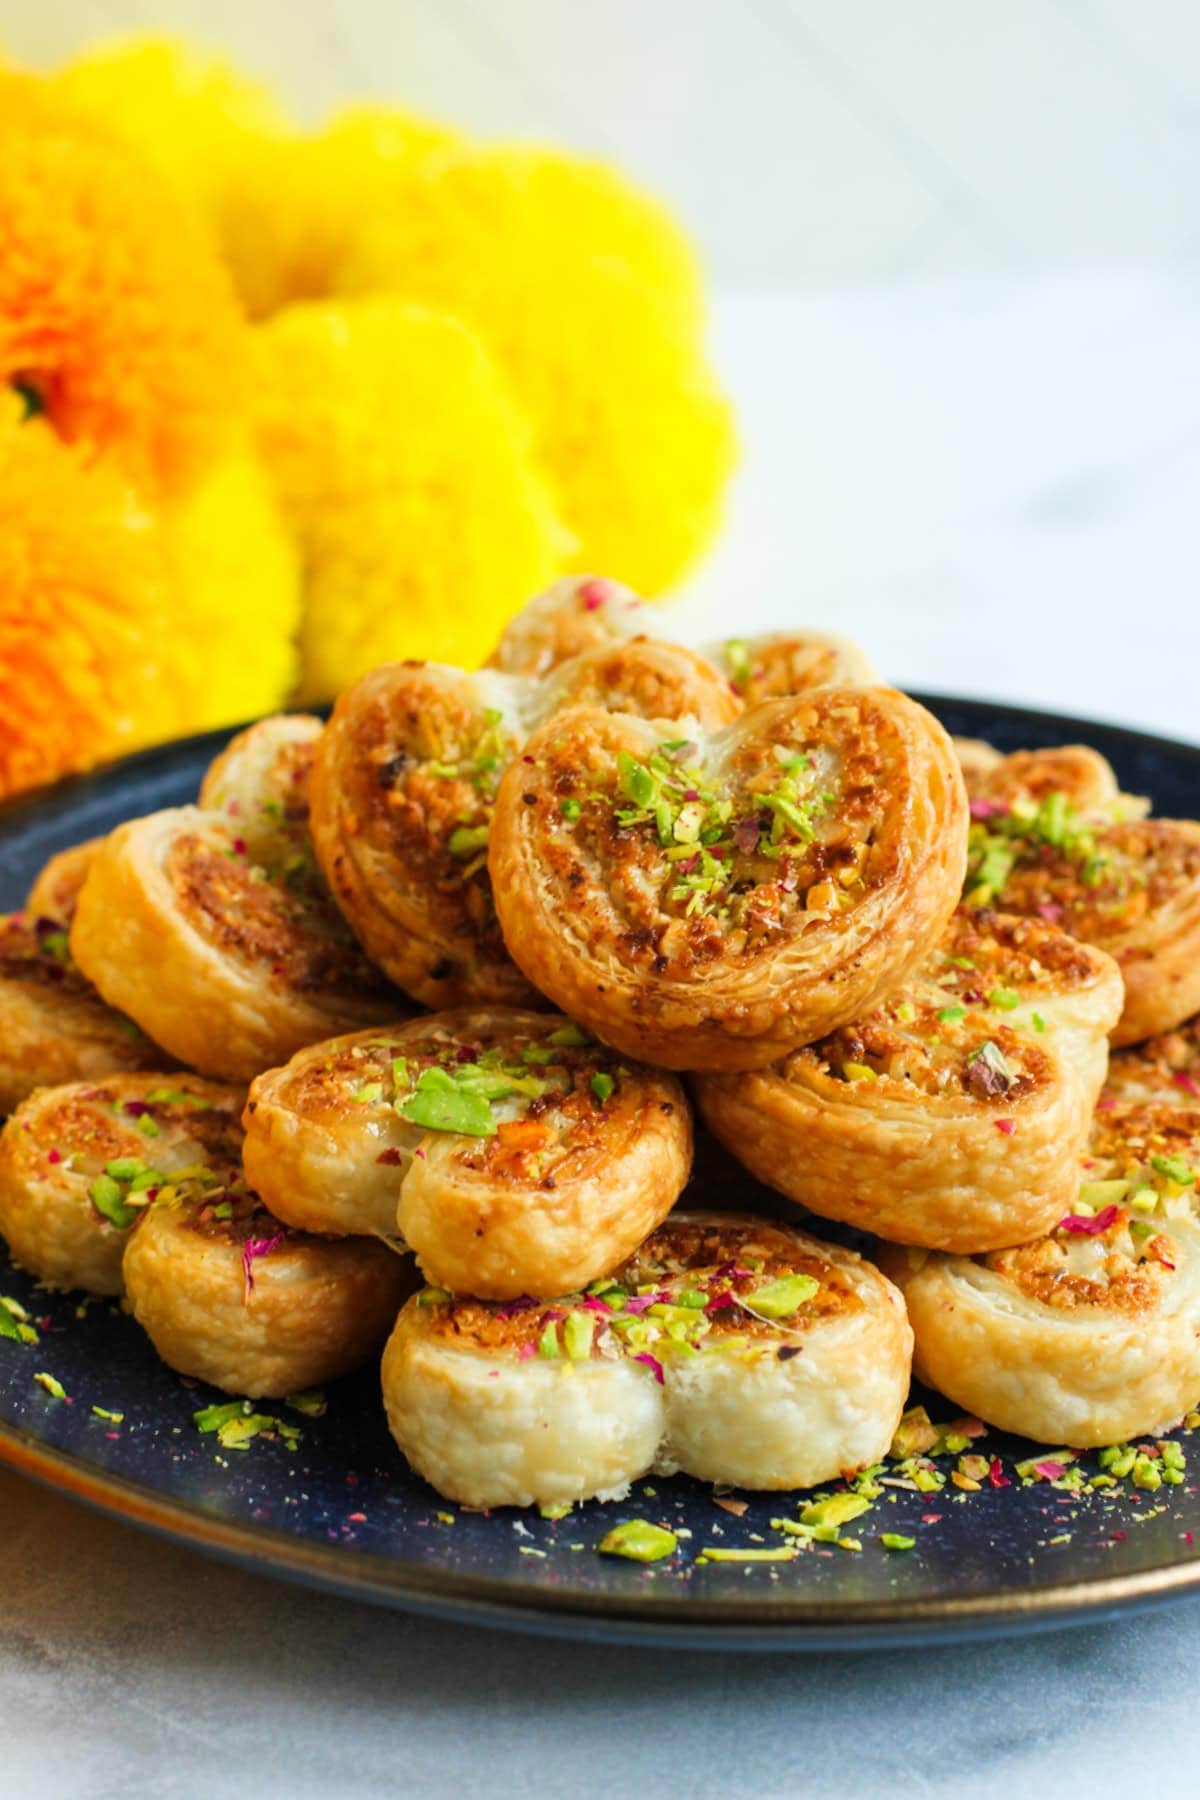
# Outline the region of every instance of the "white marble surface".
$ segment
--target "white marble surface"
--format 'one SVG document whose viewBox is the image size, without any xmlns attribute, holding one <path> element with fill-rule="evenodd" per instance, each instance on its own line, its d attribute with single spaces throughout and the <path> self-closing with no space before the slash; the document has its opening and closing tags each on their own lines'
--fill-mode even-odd
<svg viewBox="0 0 1200 1800">
<path fill-rule="evenodd" d="M 387 1613 L 244 1575 L 94 1517 L 0 1474 L 0 1582 L 5 1600 L 0 1656 L 0 1764 L 6 1793 L 91 1800 L 194 1800 L 243 1795 L 254 1800 L 368 1800 L 397 1793 L 472 1800 L 511 1795 L 568 1800 L 595 1791 L 698 1797 L 742 1792 L 765 1800 L 882 1794 L 995 1798 L 1026 1794 L 1190 1793 L 1184 1772 L 1196 1742 L 1195 1691 L 1200 1612 L 1191 1604 L 1101 1627 L 989 1644 L 825 1657 L 690 1654 L 585 1646 L 478 1631 Z"/>
<path fill-rule="evenodd" d="M 665 1655 L 500 1636 L 388 1614 L 239 1574 L 90 1515 L 0 1474 L 0 1771 L 8 1791 L 72 1797 L 176 1796 L 577 1795 L 603 1783 L 682 1794 L 843 1795 L 893 1785 L 913 1796 L 1067 1791 L 1100 1795 L 1173 1786 L 1196 1741 L 1200 1603 L 1089 1630 L 984 1646 L 823 1659 Z M 857 634 L 896 679 L 1042 701 L 1200 737 L 1196 525 L 1200 456 L 1200 288 L 1168 270 L 1125 268 L 1010 280 L 954 280 L 776 298 L 725 298 L 718 309 L 719 353 L 741 402 L 747 458 L 725 543 L 686 603 L 697 633 L 794 615 Z"/>
</svg>

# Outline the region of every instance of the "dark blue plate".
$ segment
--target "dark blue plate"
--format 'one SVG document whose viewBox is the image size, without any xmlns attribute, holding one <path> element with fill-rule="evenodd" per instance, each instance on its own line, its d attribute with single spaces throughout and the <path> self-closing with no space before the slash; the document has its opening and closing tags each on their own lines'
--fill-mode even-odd
<svg viewBox="0 0 1200 1800">
<path fill-rule="evenodd" d="M 755 1497 L 740 1516 L 718 1505 L 711 1490 L 684 1478 L 640 1483 L 623 1505 L 588 1504 L 556 1523 L 510 1513 L 476 1516 L 447 1505 L 408 1472 L 384 1428 L 374 1369 L 331 1388 L 324 1417 L 311 1418 L 265 1403 L 301 1430 L 298 1444 L 260 1436 L 240 1453 L 197 1431 L 193 1413 L 224 1396 L 179 1379 L 159 1363 L 136 1326 L 113 1305 L 46 1294 L 0 1258 L 0 1292 L 22 1302 L 39 1325 L 36 1346 L 0 1339 L 0 1461 L 111 1513 L 219 1556 L 347 1594 L 448 1617 L 573 1636 L 710 1648 L 835 1648 L 1013 1632 L 1091 1619 L 1200 1587 L 1200 1505 L 1194 1480 L 1153 1492 L 1122 1486 L 1077 1497 L 1046 1484 L 923 1493 L 896 1488 L 856 1525 L 861 1552 L 819 1547 L 787 1563 L 698 1563 L 700 1548 L 767 1548 L 784 1543 L 769 1520 L 797 1513 L 796 1496 Z M 203 768 L 227 733 L 170 745 L 0 810 L 0 908 L 17 907 L 33 874 L 50 853 L 128 818 L 193 797 Z M 928 702 L 952 730 L 1011 748 L 1086 740 L 1110 757 L 1127 789 L 1150 794 L 1161 814 L 1200 814 L 1200 749 L 1088 722 L 933 696 Z M 648 1567 L 597 1556 L 595 1546 L 614 1521 L 636 1514 L 690 1533 L 672 1560 Z M 687 1202 L 787 1210 L 706 1145 Z M 1009 1473 L 1032 1447 L 993 1433 L 980 1447 Z M 912 1552 L 888 1552 L 878 1540 L 882 1531 L 916 1538 Z M 69 1399 L 57 1399 L 33 1378 L 40 1372 L 57 1378 Z M 92 1411 L 96 1406 L 124 1416 L 118 1424 Z M 935 1418 L 954 1411 L 931 1396 Z M 1200 1469 L 1200 1436 L 1190 1457 Z"/>
</svg>

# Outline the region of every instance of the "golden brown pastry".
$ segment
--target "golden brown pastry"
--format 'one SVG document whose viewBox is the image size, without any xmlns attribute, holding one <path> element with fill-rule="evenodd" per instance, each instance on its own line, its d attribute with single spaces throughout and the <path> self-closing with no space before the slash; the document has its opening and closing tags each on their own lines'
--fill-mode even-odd
<svg viewBox="0 0 1200 1800">
<path fill-rule="evenodd" d="M 1200 1113 L 1169 1105 L 1109 1109 L 1098 1114 L 1077 1199 L 1054 1231 L 1030 1244 L 973 1258 L 896 1248 L 885 1253 L 882 1264 L 903 1290 L 916 1336 L 915 1367 L 920 1378 L 995 1426 L 1050 1443 L 1086 1448 L 1155 1434 L 1175 1423 L 1200 1397 L 1200 1234 L 1193 1198 L 1200 1166 Z"/>
<path fill-rule="evenodd" d="M 839 636 L 808 630 L 801 632 L 775 632 L 744 638 L 729 638 L 704 647 L 704 654 L 725 671 L 734 690 L 745 704 L 752 705 L 764 700 L 803 694 L 820 687 L 877 684 L 879 679 L 869 660 L 854 644 Z"/>
<path fill-rule="evenodd" d="M 164 1362 L 181 1373 L 238 1395 L 278 1397 L 323 1383 L 351 1371 L 379 1349 L 411 1284 L 408 1262 L 375 1240 L 317 1238 L 293 1232 L 272 1217 L 242 1182 L 234 1180 L 223 1186 L 192 1181 L 157 1199 L 139 1221 L 126 1248 L 123 1267 L 129 1306 Z"/>
<path fill-rule="evenodd" d="M 130 1230 L 147 1206 L 182 1175 L 211 1187 L 232 1180 L 238 1172 L 244 1092 L 180 1073 L 116 1074 L 105 1080 L 39 1089 L 19 1106 L 0 1133 L 0 1231 L 18 1262 L 52 1288 L 81 1288 L 96 1294 L 119 1294 L 123 1288 L 121 1265 Z"/>
<path fill-rule="evenodd" d="M 533 736 L 500 785 L 490 837 L 489 863 L 499 920 L 508 948 L 531 982 L 566 1012 L 624 1052 L 667 1067 L 716 1070 L 760 1067 L 868 1010 L 929 952 L 953 911 L 965 851 L 966 793 L 947 736 L 928 712 L 892 689 L 828 689 L 803 697 L 762 703 L 712 737 L 665 740 L 661 725 L 581 707 L 552 719 Z"/>
<path fill-rule="evenodd" d="M 948 1005 L 918 984 L 899 990 L 867 1014 L 765 1070 L 697 1076 L 692 1084 L 702 1115 L 714 1134 L 761 1180 L 817 1213 L 901 1242 L 961 1252 L 1019 1243 L 1047 1229 L 1069 1208 L 1093 1104 L 1078 1078 L 1051 1049 L 984 1012 Z"/>
<path fill-rule="evenodd" d="M 908 1389 L 912 1335 L 898 1295 L 873 1267 L 850 1252 L 745 1214 L 680 1214 L 667 1221 L 613 1277 L 553 1303 L 490 1305 L 428 1289 L 404 1307 L 383 1357 L 383 1393 L 392 1434 L 414 1468 L 448 1498 L 474 1506 L 553 1504 L 622 1494 L 631 1481 L 653 1470 L 749 1488 L 782 1489 L 814 1485 L 879 1460 L 890 1442 Z"/>
<path fill-rule="evenodd" d="M 647 634 L 661 635 L 660 627 L 670 621 L 667 609 L 649 605 L 625 585 L 608 578 L 587 574 L 566 576 L 529 602 L 507 625 L 486 666 L 513 675 L 541 676 L 575 655 Z"/>
<path fill-rule="evenodd" d="M 103 841 L 103 837 L 97 837 L 57 853 L 49 859 L 39 873 L 30 889 L 23 911 L 30 921 L 51 920 L 64 927 L 68 926 L 73 916 L 78 895 L 95 855 Z"/>
<path fill-rule="evenodd" d="M 568 658 L 603 645 L 619 643 L 645 633 L 672 640 L 670 608 L 649 606 L 621 583 L 588 575 L 566 577 L 529 603 L 507 626 L 487 666 L 515 674 L 544 675 Z M 703 656 L 723 671 L 736 694 L 747 704 L 806 692 L 817 686 L 874 683 L 879 679 L 864 654 L 844 638 L 816 631 L 762 633 L 748 638 L 730 637 L 701 647 Z"/>
<path fill-rule="evenodd" d="M 954 736 L 951 741 L 963 772 L 969 794 L 974 795 L 984 777 L 990 775 L 1004 760 L 1002 753 L 984 740 Z"/>
<path fill-rule="evenodd" d="M 118 828 L 97 854 L 79 900 L 71 931 L 71 948 L 80 966 L 109 1003 L 127 1012 L 174 1056 L 210 1075 L 247 1080 L 265 1067 L 282 1062 L 299 1047 L 343 1030 L 395 1017 L 402 1004 L 366 962 L 319 879 L 308 865 L 289 866 L 290 852 L 272 869 L 253 860 L 239 826 L 217 814 L 185 807 L 158 812 Z"/>
<path fill-rule="evenodd" d="M 734 716 L 739 704 L 718 672 L 689 650 L 642 638 L 595 648 L 558 666 L 544 682 L 486 671 L 471 675 L 442 665 L 410 663 L 376 668 L 341 696 L 317 753 L 312 784 L 312 827 L 318 857 L 340 907 L 369 954 L 399 986 L 427 1005 L 439 1007 L 471 1001 L 514 1004 L 529 1000 L 532 992 L 506 951 L 496 921 L 488 877 L 486 850 L 493 800 L 504 770 L 518 756 L 529 729 L 563 707 L 585 702 L 670 720 L 693 716 L 705 725 L 720 725 Z"/>
<path fill-rule="evenodd" d="M 986 819 L 994 806 L 1004 811 L 1025 807 L 1033 811 L 1048 800 L 1094 822 L 1105 822 L 1144 817 L 1150 809 L 1147 799 L 1122 793 L 1113 768 L 1100 753 L 1085 745 L 1070 745 L 1001 755 L 977 740 L 960 740 L 956 742 L 973 806 L 973 816 Z"/>
<path fill-rule="evenodd" d="M 625 1064 L 560 1015 L 483 1009 L 430 1015 L 385 1033 L 370 1031 L 312 1047 L 252 1083 L 246 1113 L 246 1177 L 276 1215 L 304 1230 L 402 1235 L 431 1283 L 491 1300 L 557 1294 L 585 1285 L 628 1255 L 664 1218 L 687 1180 L 692 1152 L 689 1107 L 675 1078 Z"/>
<path fill-rule="evenodd" d="M 1028 1032 L 1054 1050 L 1077 1071 L 1090 1106 L 1098 1095 L 1108 1066 L 1108 1038 L 1123 1012 L 1124 990 L 1119 967 L 1111 956 L 1040 920 L 963 905 L 955 913 L 945 936 L 920 970 L 920 979 L 937 991 L 940 1007 L 961 1008 Z"/>
<path fill-rule="evenodd" d="M 73 961 L 65 929 L 56 918 L 25 913 L 0 917 L 0 1116 L 10 1111 L 36 1088 L 150 1066 L 163 1060 L 162 1054 L 130 1019 L 109 1007 Z"/>
<path fill-rule="evenodd" d="M 198 802 L 202 810 L 219 812 L 235 824 L 252 857 L 268 865 L 300 853 L 311 863 L 308 789 L 316 743 L 324 727 L 319 717 L 303 714 L 286 714 L 265 718 L 235 736 L 209 767 L 202 782 Z"/>
<path fill-rule="evenodd" d="M 1200 1105 L 1200 1017 L 1200 1013 L 1182 1022 L 1177 1028 L 1115 1054 L 1110 1060 L 1106 1090 L 1106 1099 L 1173 1101 L 1183 1106 Z"/>
<path fill-rule="evenodd" d="M 990 801 L 984 814 L 974 800 L 966 890 L 967 901 L 1039 918 L 1114 956 L 1125 984 L 1125 1007 L 1112 1041 L 1119 1046 L 1172 1029 L 1200 1008 L 1200 825 L 1190 821 L 1128 819 L 1114 823 L 1090 822 L 1057 789 L 1035 804 L 1033 800 L 1015 802 L 1011 808 Z"/>
</svg>

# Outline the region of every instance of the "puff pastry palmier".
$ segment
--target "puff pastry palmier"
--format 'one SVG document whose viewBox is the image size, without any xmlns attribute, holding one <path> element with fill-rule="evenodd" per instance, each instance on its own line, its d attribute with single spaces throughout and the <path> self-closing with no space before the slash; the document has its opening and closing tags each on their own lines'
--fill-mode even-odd
<svg viewBox="0 0 1200 1800">
<path fill-rule="evenodd" d="M 1087 1448 L 1155 1433 L 1177 1421 L 1200 1398 L 1200 1231 L 1191 1197 L 1200 1167 L 1200 1114 L 1168 1106 L 1118 1108 L 1098 1114 L 1077 1202 L 1054 1231 L 1024 1246 L 972 1258 L 893 1248 L 883 1255 L 883 1266 L 903 1290 L 915 1334 L 915 1368 L 920 1378 L 995 1426 L 1043 1441 Z"/>
<path fill-rule="evenodd" d="M 1195 1015 L 1174 1029 L 1115 1054 L 1110 1060 L 1105 1099 L 1173 1101 L 1182 1106 L 1200 1106 L 1200 1015 Z"/>
<path fill-rule="evenodd" d="M 0 1116 L 8 1112 L 36 1088 L 150 1066 L 164 1058 L 133 1021 L 108 1006 L 73 961 L 65 928 L 57 918 L 24 913 L 0 917 Z"/>
<path fill-rule="evenodd" d="M 243 1092 L 186 1074 L 137 1073 L 37 1090 L 17 1108 L 0 1134 L 0 1231 L 20 1264 L 53 1288 L 80 1288 L 96 1294 L 119 1294 L 123 1288 L 121 1265 L 130 1230 L 153 1199 L 182 1176 L 209 1189 L 231 1180 L 238 1173 Z"/>
<path fill-rule="evenodd" d="M 246 1113 L 246 1176 L 276 1215 L 306 1230 L 401 1234 L 432 1283 L 492 1300 L 559 1293 L 588 1283 L 626 1256 L 663 1220 L 687 1180 L 692 1157 L 689 1107 L 677 1080 L 655 1070 L 628 1067 L 562 1016 L 481 1008 L 422 1017 L 385 1034 L 373 1030 L 301 1051 L 286 1067 L 260 1076 L 251 1087 Z"/>
<path fill-rule="evenodd" d="M 1002 753 L 982 739 L 967 738 L 954 736 L 952 743 L 966 782 L 969 794 L 975 794 L 980 780 L 998 767 L 1004 760 Z"/>
<path fill-rule="evenodd" d="M 1018 1243 L 1048 1228 L 1069 1208 L 1092 1109 L 1081 1083 L 1052 1050 L 984 1014 L 946 1005 L 916 985 L 900 991 L 860 1018 L 765 1070 L 696 1076 L 693 1086 L 702 1114 L 715 1135 L 760 1179 L 813 1211 L 900 1242 L 970 1252 Z"/>
<path fill-rule="evenodd" d="M 25 915 L 32 920 L 52 920 L 64 927 L 68 926 L 73 916 L 78 896 L 95 855 L 103 841 L 103 837 L 97 837 L 57 853 L 48 860 L 34 880 L 23 908 Z"/>
<path fill-rule="evenodd" d="M 252 857 L 269 866 L 298 853 L 311 860 L 308 789 L 315 747 L 323 729 L 322 720 L 310 714 L 284 714 L 263 719 L 235 736 L 207 769 L 197 801 L 201 809 L 220 813 L 235 824 Z"/>
<path fill-rule="evenodd" d="M 375 1240 L 318 1238 L 294 1232 L 273 1218 L 241 1180 L 223 1186 L 179 1185 L 169 1197 L 158 1196 L 139 1221 L 125 1252 L 123 1267 L 129 1306 L 163 1361 L 179 1372 L 239 1395 L 278 1397 L 345 1375 L 379 1349 L 412 1282 L 409 1262 Z"/>
<path fill-rule="evenodd" d="M 582 574 L 563 577 L 529 602 L 506 626 L 486 666 L 514 675 L 541 676 L 568 659 L 588 651 L 652 632 L 655 636 L 664 610 L 650 606 L 629 588 L 611 578 Z"/>
<path fill-rule="evenodd" d="M 994 806 L 1006 811 L 1014 807 L 1034 809 L 1056 796 L 1075 813 L 1094 822 L 1141 818 L 1149 811 L 1149 801 L 1123 792 L 1108 760 L 1089 746 L 1070 745 L 1000 754 L 975 740 L 961 740 L 957 746 L 975 816 L 986 819 Z"/>
<path fill-rule="evenodd" d="M 745 704 L 806 693 L 818 687 L 877 684 L 879 678 L 865 654 L 849 641 L 836 635 L 807 630 L 800 632 L 776 632 L 745 638 L 730 638 L 704 647 L 704 654 L 725 671 L 734 690 Z"/>
<path fill-rule="evenodd" d="M 670 720 L 693 716 L 705 725 L 720 725 L 736 714 L 739 704 L 718 672 L 691 651 L 639 637 L 631 642 L 601 645 L 558 666 L 544 682 L 487 671 L 472 675 L 442 665 L 411 663 L 378 667 L 341 696 L 317 753 L 312 784 L 312 825 L 317 854 L 340 906 L 370 956 L 406 991 L 433 1008 L 469 1001 L 519 1003 L 533 996 L 504 946 L 496 920 L 487 871 L 486 848 L 494 797 L 505 768 L 519 755 L 527 731 L 559 709 L 584 702 Z"/>
<path fill-rule="evenodd" d="M 721 1070 L 761 1066 L 867 1010 L 929 951 L 951 915 L 965 848 L 966 806 L 962 781 L 945 732 L 923 708 L 891 689 L 831 689 L 760 704 L 711 738 L 664 741 L 662 725 L 580 707 L 546 722 L 500 783 L 488 861 L 505 941 L 529 980 L 571 1016 L 626 1053 L 666 1067 Z"/>
<path fill-rule="evenodd" d="M 475 1506 L 553 1504 L 622 1493 L 633 1479 L 656 1469 L 749 1488 L 781 1489 L 815 1485 L 880 1459 L 889 1444 L 908 1389 L 912 1336 L 899 1295 L 876 1269 L 851 1252 L 747 1215 L 677 1214 L 609 1278 L 556 1302 L 491 1306 L 428 1289 L 404 1307 L 383 1357 L 383 1393 L 392 1434 L 413 1467 L 447 1497 Z"/>
<path fill-rule="evenodd" d="M 529 603 L 507 626 L 487 666 L 518 674 L 542 675 L 583 651 L 646 634 L 670 638 L 671 612 L 647 604 L 621 584 L 594 576 L 566 577 Z M 797 694 L 819 686 L 873 683 L 879 679 L 862 651 L 841 636 L 806 630 L 729 638 L 702 646 L 702 654 L 725 673 L 737 695 L 746 703 Z"/>
<path fill-rule="evenodd" d="M 127 1012 L 180 1062 L 229 1079 L 245 1079 L 335 1031 L 395 1017 L 400 1003 L 365 961 L 311 865 L 266 867 L 253 861 L 237 824 L 218 815 L 186 807 L 163 811 L 119 827 L 99 850 L 81 894 L 71 930 L 71 948 L 80 966 L 109 1002 Z"/>
<path fill-rule="evenodd" d="M 998 803 L 971 824 L 966 898 L 1056 923 L 1073 936 L 1114 956 L 1125 985 L 1125 1006 L 1112 1041 L 1119 1046 L 1172 1029 L 1200 1008 L 1200 823 L 1142 818 L 1095 824 L 1074 809 L 1059 790 L 1037 803 L 1017 801 L 1008 809 Z"/>
<path fill-rule="evenodd" d="M 1108 1067 L 1108 1038 L 1123 1012 L 1124 990 L 1119 967 L 1111 956 L 1038 919 L 963 905 L 957 910 L 943 939 L 920 970 L 920 980 L 938 994 L 940 1007 L 965 1009 L 1030 1032 L 1054 1049 L 1078 1074 L 1090 1105 L 1098 1095 Z"/>
</svg>

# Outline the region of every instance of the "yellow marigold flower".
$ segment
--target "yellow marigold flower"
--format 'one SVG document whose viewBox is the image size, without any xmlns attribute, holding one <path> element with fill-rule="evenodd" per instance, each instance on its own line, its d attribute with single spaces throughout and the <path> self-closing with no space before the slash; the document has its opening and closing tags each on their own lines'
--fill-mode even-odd
<svg viewBox="0 0 1200 1800">
<path fill-rule="evenodd" d="M 147 488 L 177 490 L 189 484 L 227 443 L 243 379 L 246 333 L 230 285 L 196 217 L 136 154 L 42 81 L 0 71 L 0 385 L 18 385 L 47 414 L 61 439 L 114 455 L 133 478 Z"/>
<path fill-rule="evenodd" d="M 163 511 L 162 523 L 175 622 L 167 681 L 160 686 L 165 708 L 148 706 L 136 733 L 142 741 L 239 722 L 285 705 L 299 674 L 298 637 L 302 599 L 301 572 L 297 547 L 283 520 L 269 480 L 256 454 L 244 449 L 223 461 L 185 500 Z"/>
<path fill-rule="evenodd" d="M 507 616 L 557 572 L 568 545 L 528 451 L 528 429 L 484 348 L 463 325 L 420 309 L 382 299 L 334 306 L 310 303 L 290 307 L 259 329 L 256 386 L 260 407 L 262 447 L 300 546 L 308 581 L 302 637 L 305 697 L 328 697 L 369 667 L 392 658 L 421 657 L 474 666 L 486 654 Z"/>
<path fill-rule="evenodd" d="M 266 318 L 290 301 L 329 298 L 338 291 L 342 269 L 354 248 L 363 219 L 402 205 L 408 171 L 430 153 L 461 141 L 450 129 L 392 108 L 355 107 L 336 115 L 324 130 L 312 136 L 288 138 L 262 136 L 246 144 L 213 212 L 218 238 L 244 305 L 251 318 Z"/>
<path fill-rule="evenodd" d="M 499 148 L 426 157 L 407 178 L 403 205 L 365 217 L 341 281 L 348 293 L 388 292 L 454 314 L 476 331 L 508 376 L 514 394 L 533 425 L 537 452 L 565 521 L 578 539 L 578 567 L 600 567 L 647 593 L 659 592 L 676 580 L 712 537 L 735 452 L 731 413 L 700 347 L 700 281 L 686 241 L 665 215 L 605 167 L 541 150 Z"/>
<path fill-rule="evenodd" d="M 169 630 L 166 568 L 154 522 L 112 466 L 87 466 L 78 451 L 61 443 L 44 421 L 21 422 L 17 399 L 0 395 L 0 796 L 85 767 L 132 745 L 138 701 L 153 687 L 158 671 L 158 621 Z"/>
<path fill-rule="evenodd" d="M 294 680 L 300 581 L 296 558 L 260 468 L 247 452 L 221 465 L 192 494 L 156 515 L 144 506 L 111 460 L 90 460 L 60 441 L 43 419 L 23 419 L 18 396 L 0 394 L 0 797 L 160 739 L 246 718 L 284 705 Z"/>
<path fill-rule="evenodd" d="M 57 78 L 64 94 L 115 126 L 204 212 L 249 315 L 263 318 L 296 299 L 330 297 L 362 217 L 396 203 L 398 179 L 413 158 L 463 140 L 450 128 L 394 108 L 355 105 L 335 114 L 320 132 L 298 134 L 270 91 L 243 76 L 231 63 L 196 51 L 171 37 L 142 37 L 106 44 L 81 54 Z"/>
<path fill-rule="evenodd" d="M 217 204 L 247 145 L 262 135 L 285 135 L 291 128 L 288 117 L 269 88 L 246 77 L 230 63 L 169 37 L 141 36 L 105 42 L 76 55 L 61 71 L 55 84 L 70 101 L 104 120 L 164 176 L 199 201 L 206 211 Z"/>
</svg>

